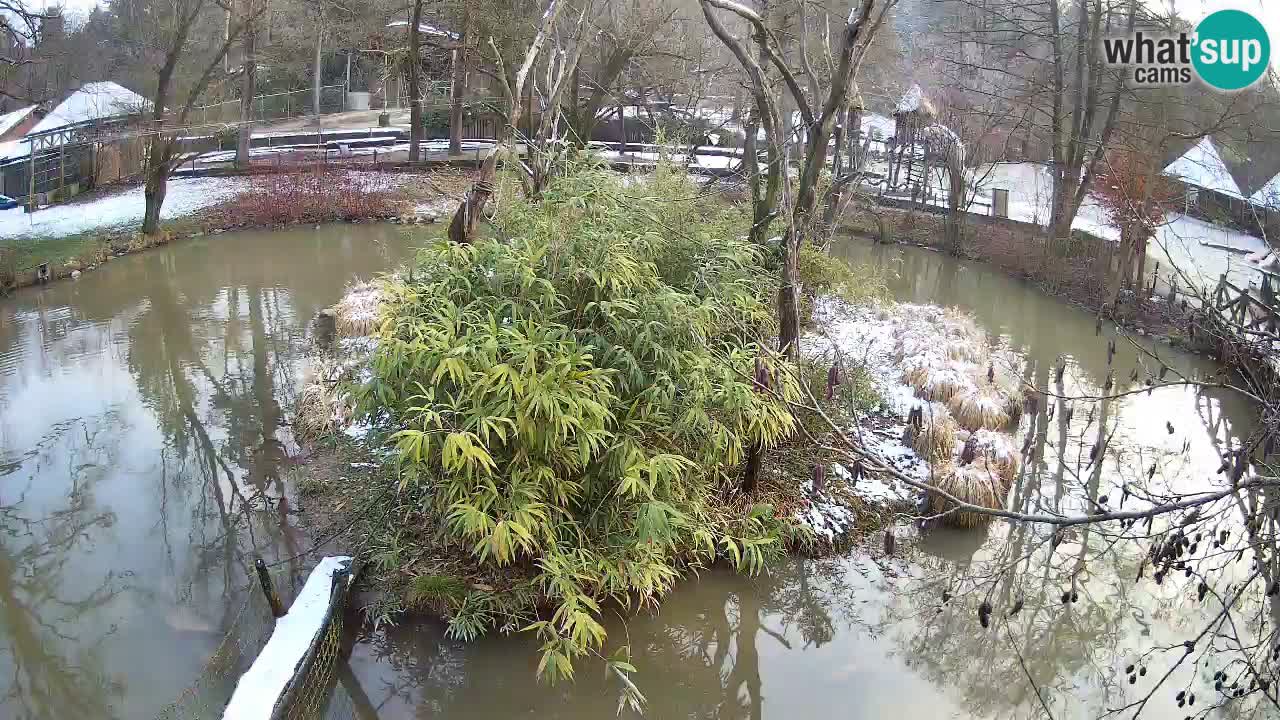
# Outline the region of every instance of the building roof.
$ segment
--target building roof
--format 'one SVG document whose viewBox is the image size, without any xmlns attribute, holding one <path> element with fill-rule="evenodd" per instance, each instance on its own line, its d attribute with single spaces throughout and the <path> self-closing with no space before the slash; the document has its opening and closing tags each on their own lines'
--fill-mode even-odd
<svg viewBox="0 0 1280 720">
<path fill-rule="evenodd" d="M 424 23 L 420 22 L 418 26 L 420 33 L 448 38 L 457 40 L 459 36 L 455 33 Z M 387 24 L 387 28 L 407 28 L 410 22 L 406 20 L 397 20 Z"/>
<path fill-rule="evenodd" d="M 1177 178 L 1187 184 L 1217 192 L 1236 198 L 1244 197 L 1230 171 L 1226 166 L 1210 138 L 1206 136 L 1184 154 L 1172 162 L 1164 169 L 1163 174 Z"/>
<path fill-rule="evenodd" d="M 151 103 L 141 96 L 114 82 L 107 81 L 86 84 L 71 94 L 27 133 L 36 134 L 94 120 L 120 117 L 144 112 Z"/>
<path fill-rule="evenodd" d="M 1280 209 L 1280 174 L 1277 174 L 1256 191 L 1249 199 L 1253 204 Z"/>
<path fill-rule="evenodd" d="M 36 109 L 36 105 L 32 105 L 1 115 L 0 116 L 0 136 L 2 136 L 27 119 L 28 116 Z"/>
<path fill-rule="evenodd" d="M 900 114 L 918 112 L 922 112 L 931 115 L 934 113 L 934 109 L 921 88 L 918 84 L 913 84 L 903 96 L 896 107 L 895 114 Z"/>
</svg>

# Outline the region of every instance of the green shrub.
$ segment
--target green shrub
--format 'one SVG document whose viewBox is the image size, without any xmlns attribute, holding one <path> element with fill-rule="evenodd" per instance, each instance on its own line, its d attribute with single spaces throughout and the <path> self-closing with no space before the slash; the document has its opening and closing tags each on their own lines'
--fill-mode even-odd
<svg viewBox="0 0 1280 720">
<path fill-rule="evenodd" d="M 699 190 L 680 174 L 664 169 L 645 182 L 626 187 L 612 173 L 581 166 L 554 180 L 538 202 L 508 201 L 494 222 L 500 238 L 465 246 L 438 241 L 423 250 L 408 278 L 387 280 L 388 305 L 370 380 L 361 388 L 363 408 L 391 416 L 406 486 L 478 560 L 524 578 L 530 603 L 547 602 L 555 611 L 523 626 L 543 639 L 541 672 L 553 679 L 572 675 L 574 658 L 601 650 L 606 632 L 598 619 L 603 601 L 629 607 L 655 604 L 686 571 L 722 558 L 751 573 L 780 551 L 781 522 L 765 504 L 747 508 L 724 500 L 737 482 L 746 447 L 758 442 L 769 448 L 791 433 L 795 423 L 785 403 L 753 386 L 754 374 L 767 375 L 787 399 L 796 397 L 795 374 L 753 339 L 774 336 L 769 298 L 777 285 L 755 249 L 743 239 L 740 213 L 695 201 Z M 465 601 L 453 621 L 458 636 L 475 636 L 478 627 L 511 624 L 492 597 L 478 595 Z"/>
<path fill-rule="evenodd" d="M 801 314 L 802 324 L 810 324 L 815 303 L 819 298 L 834 297 L 853 305 L 861 305 L 874 301 L 887 299 L 889 295 L 888 287 L 882 273 L 871 266 L 851 266 L 842 259 L 833 257 L 825 251 L 810 244 L 803 245 L 797 262 L 801 289 Z"/>
</svg>

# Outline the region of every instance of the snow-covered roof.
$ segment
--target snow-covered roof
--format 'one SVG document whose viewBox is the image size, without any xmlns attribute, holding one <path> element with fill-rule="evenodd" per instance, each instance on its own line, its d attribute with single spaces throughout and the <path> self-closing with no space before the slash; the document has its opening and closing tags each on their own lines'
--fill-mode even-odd
<svg viewBox="0 0 1280 720">
<path fill-rule="evenodd" d="M 31 129 L 28 134 L 39 133 L 89 121 L 124 116 L 145 111 L 150 105 L 149 101 L 136 93 L 114 82 L 106 81 L 86 84 L 66 98 L 51 112 Z"/>
<path fill-rule="evenodd" d="M 9 131 L 22 122 L 37 108 L 34 104 L 5 114 L 0 116 L 0 137 Z"/>
<path fill-rule="evenodd" d="M 455 33 L 424 23 L 420 22 L 418 26 L 420 32 L 424 34 L 445 37 L 452 39 L 458 39 L 459 36 Z M 398 20 L 388 23 L 387 28 L 407 28 L 410 22 L 406 20 Z"/>
<path fill-rule="evenodd" d="M 878 133 L 879 139 L 883 140 L 893 136 L 896 131 L 896 125 L 894 120 L 885 116 L 873 113 L 867 113 L 862 116 L 861 122 L 863 135 L 874 136 Z"/>
<path fill-rule="evenodd" d="M 1207 135 L 1183 155 L 1171 163 L 1162 171 L 1166 175 L 1175 177 L 1188 184 L 1238 198 L 1243 198 L 1241 191 L 1210 139 Z"/>
<path fill-rule="evenodd" d="M 1274 208 L 1280 208 L 1280 173 L 1273 177 L 1253 194 L 1249 199 L 1253 204 Z"/>
<path fill-rule="evenodd" d="M 932 106 L 926 98 L 922 89 L 918 84 L 913 84 L 909 90 L 905 93 L 898 103 L 895 114 L 921 111 L 932 114 L 933 110 Z"/>
<path fill-rule="evenodd" d="M 0 162 L 4 162 L 29 155 L 29 145 L 24 139 L 17 139 L 0 143 Z"/>
</svg>

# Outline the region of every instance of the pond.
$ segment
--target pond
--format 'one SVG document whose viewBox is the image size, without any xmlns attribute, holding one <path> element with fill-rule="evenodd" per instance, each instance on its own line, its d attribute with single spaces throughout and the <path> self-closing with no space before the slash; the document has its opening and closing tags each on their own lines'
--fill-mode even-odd
<svg viewBox="0 0 1280 720">
<path fill-rule="evenodd" d="M 292 447 L 285 416 L 298 390 L 311 317 L 338 298 L 345 283 L 399 263 L 410 251 L 394 227 L 359 225 L 265 233 L 226 234 L 113 261 L 78 280 L 20 294 L 0 303 L 0 598 L 0 718 L 150 718 L 188 687 L 241 606 L 248 559 L 257 550 L 270 562 L 289 559 L 304 544 L 290 514 L 285 470 Z M 988 531 L 931 530 L 889 559 L 876 549 L 821 561 L 790 561 L 755 579 L 714 570 L 680 586 L 657 613 L 610 622 L 609 642 L 629 642 L 650 717 L 728 718 L 853 717 L 1030 717 L 1043 714 L 1037 690 L 1056 718 L 1095 717 L 1140 697 L 1177 659 L 1157 648 L 1178 645 L 1216 611 L 1211 602 L 1198 605 L 1182 578 L 1135 584 L 1140 549 L 1126 545 L 1085 563 L 1082 547 L 1102 548 L 1112 539 L 1099 530 L 1077 530 L 1051 552 L 1042 529 L 995 525 Z M 1021 508 L 1080 508 L 1154 466 L 1156 483 L 1193 488 L 1212 482 L 1223 452 L 1252 426 L 1254 411 L 1236 396 L 1163 387 L 1107 403 L 1055 400 L 1022 422 L 1035 458 L 1012 492 Z M 344 694 L 331 717 L 610 717 L 618 710 L 619 682 L 584 660 L 575 683 L 548 687 L 535 681 L 536 647 L 529 637 L 491 637 L 466 646 L 445 637 L 442 624 L 423 620 L 361 636 L 340 679 Z M 1026 360 L 1025 376 L 1041 387 L 1056 386 L 1053 367 L 1065 358 L 1062 395 L 1099 394 L 1111 367 L 1119 388 L 1131 387 L 1131 370 L 1155 351 L 1178 373 L 1213 374 L 1213 363 L 1144 340 L 1135 346 L 1122 338 L 1108 367 L 1107 327 L 1098 336 L 1093 318 L 991 269 L 916 248 L 886 247 L 848 238 L 836 253 L 892 271 L 891 290 L 898 299 L 957 305 L 971 312 L 993 340 Z M 1152 696 L 1145 713 L 1151 717 L 1183 716 L 1171 690 Z M 271 512 L 255 512 L 244 532 L 244 503 L 260 493 L 271 499 Z M 976 607 L 988 595 L 998 610 L 990 630 L 977 623 Z M 1141 679 L 1129 686 L 1123 668 L 1151 650 Z M 1107 439 L 1100 462 L 1087 462 L 1100 433 Z M 1005 609 L 1020 596 L 1025 608 L 1005 624 Z M 1203 668 L 1174 670 L 1179 683 Z M 1074 589 L 1079 601 L 1063 605 L 1061 595 Z M 295 581 L 307 569 L 285 564 Z"/>
<path fill-rule="evenodd" d="M 252 537 L 238 521 L 246 499 L 260 491 L 278 499 L 291 441 L 285 417 L 299 386 L 311 320 L 320 309 L 337 301 L 347 281 L 386 269 L 408 256 L 408 245 L 394 226 L 340 225 L 313 229 L 214 235 L 114 260 L 76 280 L 30 289 L 0 301 L 0 718 L 151 718 L 189 686 L 241 606 L 241 592 L 254 549 L 272 562 L 296 554 L 297 536 L 286 503 L 274 503 L 275 513 L 255 513 Z"/>
</svg>

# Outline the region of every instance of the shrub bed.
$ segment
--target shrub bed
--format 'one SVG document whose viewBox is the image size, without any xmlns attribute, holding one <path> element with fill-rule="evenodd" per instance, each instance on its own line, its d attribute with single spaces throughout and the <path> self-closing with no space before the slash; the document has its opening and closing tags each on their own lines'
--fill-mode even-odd
<svg viewBox="0 0 1280 720">
<path fill-rule="evenodd" d="M 402 194 L 387 174 L 352 170 L 339 166 L 309 165 L 271 172 L 249 175 L 247 189 L 231 200 L 210 211 L 208 219 L 214 227 L 251 227 L 305 223 L 317 223 L 369 219 L 383 219 L 397 216 Z"/>
<path fill-rule="evenodd" d="M 759 250 L 742 239 L 746 221 L 738 210 L 688 200 L 699 193 L 684 175 L 660 171 L 647 182 L 626 186 L 616 174 L 580 167 L 552 183 L 539 202 L 507 201 L 494 221 L 497 236 L 466 247 L 440 240 L 423 251 L 414 267 L 387 281 L 371 376 L 358 391 L 363 409 L 390 426 L 399 457 L 401 498 L 409 497 L 446 542 L 465 549 L 472 562 L 506 577 L 501 593 L 425 575 L 411 584 L 416 601 L 444 609 L 455 635 L 467 638 L 491 628 L 526 628 L 543 639 L 541 672 L 552 678 L 572 676 L 574 659 L 603 651 L 602 602 L 630 608 L 655 604 L 682 575 L 722 558 L 743 571 L 758 572 L 797 529 L 766 503 L 745 501 L 734 494 L 746 449 L 757 442 L 768 449 L 790 435 L 796 423 L 783 400 L 759 387 L 765 384 L 794 399 L 798 374 L 756 341 L 774 336 L 770 299 L 776 279 Z"/>
</svg>

